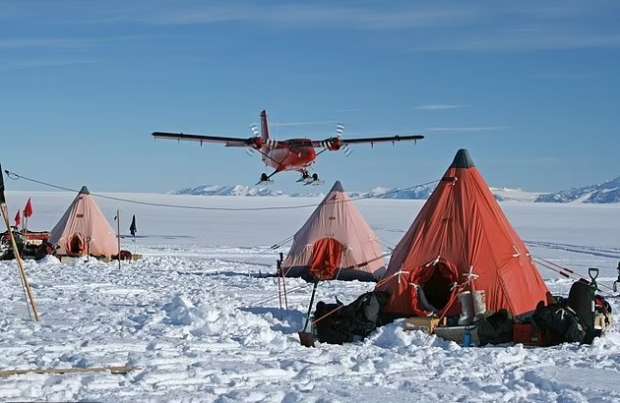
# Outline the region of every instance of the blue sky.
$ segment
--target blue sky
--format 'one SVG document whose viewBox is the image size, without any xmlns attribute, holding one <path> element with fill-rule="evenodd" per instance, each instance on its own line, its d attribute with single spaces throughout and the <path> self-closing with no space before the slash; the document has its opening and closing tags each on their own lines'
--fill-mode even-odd
<svg viewBox="0 0 620 403">
<path fill-rule="evenodd" d="M 617 1 L 483 2 L 438 1 L 420 2 L 298 2 L 114 1 L 4 1 L 0 8 L 0 140 L 0 162 L 6 167 L 27 175 L 74 187 L 84 184 L 101 191 L 167 191 L 198 184 L 253 184 L 266 167 L 240 150 L 152 141 L 150 133 L 155 130 L 248 137 L 261 109 L 267 109 L 277 138 L 308 136 L 322 139 L 335 134 L 336 121 L 345 124 L 345 136 L 422 133 L 428 137 L 417 145 L 357 146 L 350 158 L 341 153 L 324 153 L 315 168 L 328 184 L 339 178 L 349 190 L 364 190 L 377 185 L 405 186 L 440 177 L 459 147 L 468 147 L 489 184 L 543 191 L 600 182 L 620 174 L 618 126 L 620 107 L 620 5 Z M 298 189 L 296 173 L 279 176 L 274 188 Z M 10 189 L 40 189 L 34 185 L 11 181 Z M 288 125 L 297 122 L 316 122 L 310 125 Z"/>
</svg>

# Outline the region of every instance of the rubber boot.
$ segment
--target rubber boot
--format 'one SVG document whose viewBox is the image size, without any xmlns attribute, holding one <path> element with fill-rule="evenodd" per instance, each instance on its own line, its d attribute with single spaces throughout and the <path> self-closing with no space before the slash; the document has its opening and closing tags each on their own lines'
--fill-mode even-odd
<svg viewBox="0 0 620 403">
<path fill-rule="evenodd" d="M 476 320 L 483 318 L 486 312 L 486 295 L 484 289 L 479 291 L 473 291 L 473 312 Z"/>
<path fill-rule="evenodd" d="M 465 326 L 473 324 L 474 314 L 474 310 L 472 298 L 472 293 L 469 291 L 464 291 L 458 295 L 459 302 L 461 307 L 461 313 L 459 317 L 458 324 L 461 326 Z"/>
</svg>

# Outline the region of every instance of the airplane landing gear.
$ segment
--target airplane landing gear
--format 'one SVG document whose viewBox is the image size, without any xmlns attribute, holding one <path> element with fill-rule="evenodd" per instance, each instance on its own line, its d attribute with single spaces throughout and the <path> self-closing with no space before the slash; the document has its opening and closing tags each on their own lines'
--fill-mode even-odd
<svg viewBox="0 0 620 403">
<path fill-rule="evenodd" d="M 321 180 L 320 182 L 319 176 L 317 173 L 313 173 L 315 174 L 309 175 L 306 177 L 304 185 L 319 185 L 323 182 Z"/>
<path fill-rule="evenodd" d="M 272 181 L 271 177 L 277 173 L 277 171 L 268 176 L 266 173 L 262 173 L 260 177 L 260 180 L 254 185 L 267 184 L 268 184 L 272 182 Z"/>
<path fill-rule="evenodd" d="M 301 173 L 301 178 L 300 178 L 295 182 L 306 182 L 310 179 L 310 175 L 306 169 L 298 171 Z"/>
</svg>

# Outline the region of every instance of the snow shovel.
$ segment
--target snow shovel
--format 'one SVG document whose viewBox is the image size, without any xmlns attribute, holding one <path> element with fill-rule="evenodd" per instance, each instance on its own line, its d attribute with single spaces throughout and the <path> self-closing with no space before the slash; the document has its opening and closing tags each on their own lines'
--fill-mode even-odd
<svg viewBox="0 0 620 403">
<path fill-rule="evenodd" d="M 316 291 L 319 282 L 315 280 L 313 288 L 310 302 L 305 323 L 303 330 L 298 332 L 301 344 L 306 347 L 314 347 L 314 335 L 312 331 L 311 326 L 308 328 L 310 324 L 310 317 L 312 309 Z"/>
</svg>

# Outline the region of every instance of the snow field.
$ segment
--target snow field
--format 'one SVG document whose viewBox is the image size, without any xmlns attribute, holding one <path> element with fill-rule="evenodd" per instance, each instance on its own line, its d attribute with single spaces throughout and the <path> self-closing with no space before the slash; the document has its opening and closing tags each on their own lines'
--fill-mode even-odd
<svg viewBox="0 0 620 403">
<path fill-rule="evenodd" d="M 287 288 L 303 287 L 288 296 L 289 309 L 279 309 L 274 278 L 258 278 L 257 273 L 273 272 L 278 251 L 267 246 L 292 234 L 312 210 L 234 215 L 210 212 L 175 212 L 142 207 L 136 212 L 142 237 L 134 241 L 125 239 L 123 247 L 144 254 L 143 260 L 117 268 L 116 262 L 106 264 L 92 259 L 64 265 L 51 258 L 43 262 L 27 261 L 27 268 L 43 320 L 35 325 L 29 320 L 14 262 L 0 262 L 0 369 L 91 367 L 127 364 L 139 368 L 126 375 L 94 374 L 40 375 L 32 374 L 0 378 L 0 400 L 191 401 L 265 401 L 269 402 L 322 401 L 522 401 L 603 402 L 620 401 L 620 325 L 590 346 L 567 345 L 535 350 L 520 345 L 470 349 L 418 332 L 404 332 L 400 321 L 382 328 L 365 341 L 342 346 L 320 345 L 310 350 L 299 345 L 297 331 L 302 327 L 311 289 L 299 279 L 287 279 Z M 552 207 L 527 203 L 504 203 L 504 209 L 523 238 L 529 241 L 532 253 L 578 270 L 583 275 L 589 266 L 600 266 L 602 282 L 610 286 L 618 259 L 620 208 L 604 206 Z M 370 200 L 358 203 L 361 211 L 385 242 L 396 244 L 422 204 L 414 201 Z M 317 300 L 332 301 L 336 295 L 346 304 L 375 285 L 357 282 L 332 282 L 319 285 Z M 36 226 L 51 226 L 72 198 L 40 195 Z M 567 293 L 571 283 L 552 272 L 542 271 L 552 292 Z M 240 206 L 281 203 L 291 204 L 291 200 L 241 200 L 228 198 L 228 205 Z M 223 204 L 224 199 L 194 198 L 190 202 L 204 205 Z M 108 201 L 100 203 L 109 218 L 113 210 Z M 610 300 L 616 313 L 620 308 L 618 299 Z M 159 201 L 180 196 L 151 196 Z"/>
<path fill-rule="evenodd" d="M 618 327 L 591 346 L 566 345 L 544 349 L 527 349 L 522 346 L 482 348 L 465 348 L 420 332 L 404 332 L 399 321 L 381 329 L 363 342 L 342 346 L 320 345 L 313 350 L 300 346 L 296 332 L 302 327 L 309 296 L 309 286 L 289 296 L 289 310 L 279 309 L 276 298 L 261 305 L 253 303 L 275 294 L 276 286 L 273 278 L 248 277 L 248 263 L 226 263 L 210 258 L 152 256 L 118 270 L 116 265 L 90 261 L 69 265 L 28 261 L 28 268 L 43 318 L 39 325 L 29 322 L 13 263 L 1 263 L 3 318 L 1 322 L 0 364 L 2 368 L 67 367 L 86 367 L 127 364 L 141 369 L 126 375 L 89 374 L 52 376 L 24 375 L 0 379 L 0 400 L 70 400 L 127 401 L 131 400 L 188 401 L 337 401 L 404 399 L 463 401 L 557 401 L 620 401 L 620 386 L 609 380 L 620 374 L 620 336 Z M 371 288 L 373 284 L 333 282 L 319 285 L 318 300 L 332 300 L 335 295 L 347 303 Z M 552 289 L 568 287 L 566 280 L 550 281 Z M 288 289 L 306 284 L 299 280 L 287 279 Z M 255 255 L 263 255 L 267 250 L 255 250 Z"/>
</svg>

